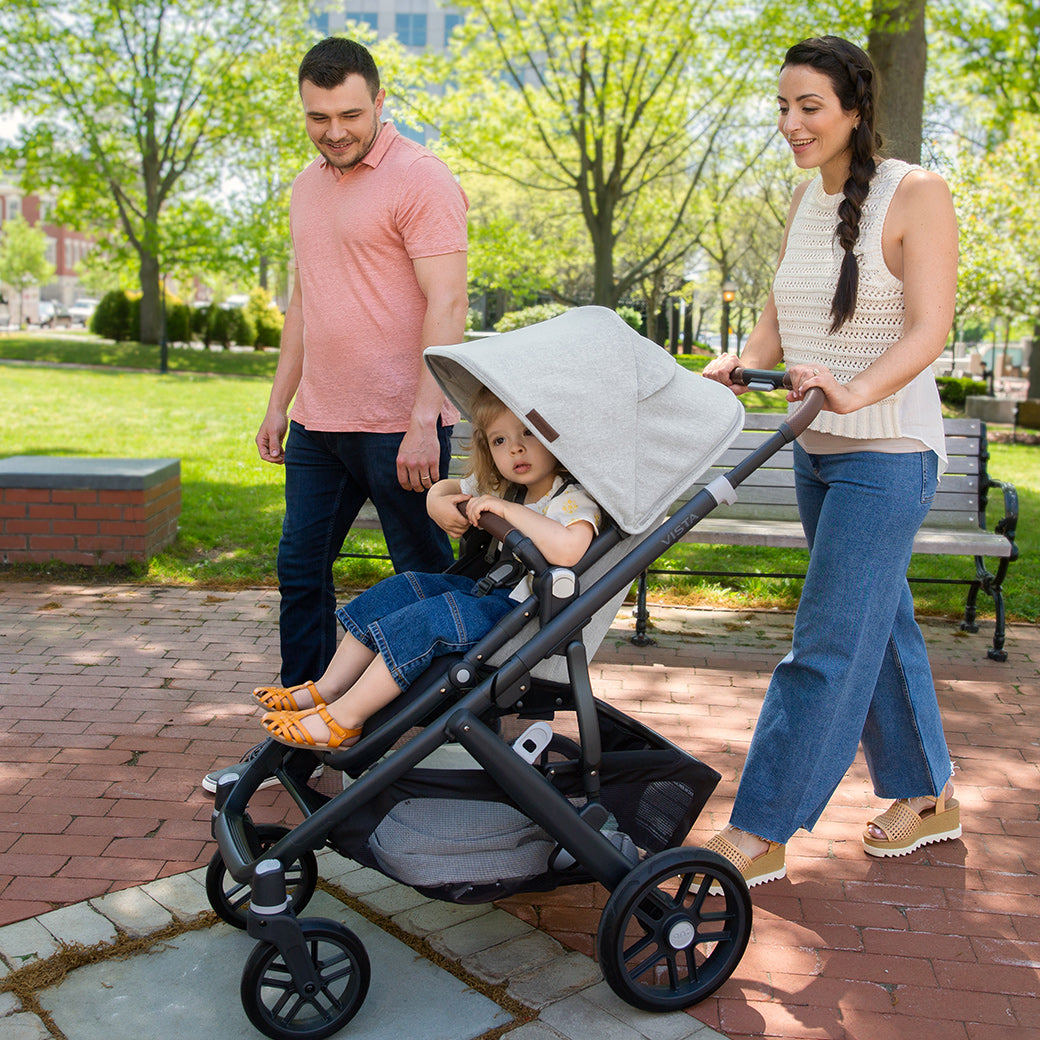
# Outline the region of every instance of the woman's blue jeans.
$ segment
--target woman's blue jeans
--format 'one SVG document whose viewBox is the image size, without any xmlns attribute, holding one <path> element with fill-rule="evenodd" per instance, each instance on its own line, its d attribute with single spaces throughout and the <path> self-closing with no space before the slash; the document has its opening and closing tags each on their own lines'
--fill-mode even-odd
<svg viewBox="0 0 1040 1040">
<path fill-rule="evenodd" d="M 937 458 L 933 452 L 898 454 L 859 452 L 836 455 L 811 455 L 795 444 L 795 476 L 800 515 L 810 549 L 810 560 L 796 617 L 792 649 L 774 670 L 754 733 L 731 817 L 733 826 L 771 841 L 785 843 L 799 827 L 811 830 L 862 744 L 876 794 L 885 800 L 940 793 L 952 770 L 923 637 L 914 617 L 913 600 L 906 577 L 914 537 L 928 510 L 937 486 Z"/>
<path fill-rule="evenodd" d="M 277 561 L 280 596 L 281 681 L 287 687 L 320 677 L 331 660 L 337 647 L 336 600 L 331 568 L 362 506 L 368 498 L 374 503 L 395 571 L 444 571 L 455 560 L 449 538 L 426 514 L 426 495 L 403 489 L 397 481 L 396 458 L 403 434 L 313 432 L 291 421 L 285 448 L 285 514 Z M 451 427 L 439 427 L 441 477 L 449 473 Z"/>
</svg>

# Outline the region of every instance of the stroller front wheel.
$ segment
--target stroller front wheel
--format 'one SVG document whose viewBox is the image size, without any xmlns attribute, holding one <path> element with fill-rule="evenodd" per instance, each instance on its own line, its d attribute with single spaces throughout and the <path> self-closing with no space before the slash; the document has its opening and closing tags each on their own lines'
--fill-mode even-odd
<svg viewBox="0 0 1040 1040">
<path fill-rule="evenodd" d="M 750 938 L 752 911 L 750 896 L 742 875 L 729 861 L 705 849 L 683 847 L 664 851 L 646 859 L 625 876 L 609 898 L 602 914 L 597 939 L 597 953 L 602 973 L 613 991 L 631 1006 L 647 1011 L 668 1011 L 684 1009 L 706 998 L 727 980 L 739 962 Z"/>
<path fill-rule="evenodd" d="M 367 953 L 359 938 L 345 925 L 327 919 L 301 919 L 299 923 L 306 955 L 310 960 L 315 978 L 308 983 L 298 984 L 281 951 L 271 943 L 261 942 L 253 949 L 243 969 L 240 992 L 243 1008 L 253 1025 L 272 1040 L 322 1040 L 341 1030 L 360 1009 L 368 990 L 371 974 Z"/>
<path fill-rule="evenodd" d="M 210 905 L 222 920 L 239 929 L 246 929 L 251 895 L 251 884 L 237 882 L 229 874 L 219 849 L 211 857 L 206 874 L 206 890 Z M 306 852 L 296 861 L 285 866 L 285 881 L 293 912 L 297 913 L 303 909 L 312 897 L 316 888 L 318 876 L 317 860 L 314 852 Z M 284 826 L 271 824 L 259 824 L 255 828 L 253 853 L 257 858 L 289 832 Z"/>
</svg>

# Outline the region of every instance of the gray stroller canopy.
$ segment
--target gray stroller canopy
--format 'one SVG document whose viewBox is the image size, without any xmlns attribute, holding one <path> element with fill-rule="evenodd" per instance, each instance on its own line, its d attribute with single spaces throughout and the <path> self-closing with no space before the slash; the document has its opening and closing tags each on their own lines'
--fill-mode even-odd
<svg viewBox="0 0 1040 1040">
<path fill-rule="evenodd" d="M 680 367 L 664 348 L 639 335 L 612 310 L 592 306 L 576 308 L 550 320 L 493 337 L 451 346 L 432 346 L 423 352 L 427 364 L 446 394 L 467 417 L 473 396 L 483 384 L 519 417 L 626 532 L 639 535 L 658 521 L 676 499 L 714 463 L 742 428 L 744 410 L 730 389 Z"/>
</svg>

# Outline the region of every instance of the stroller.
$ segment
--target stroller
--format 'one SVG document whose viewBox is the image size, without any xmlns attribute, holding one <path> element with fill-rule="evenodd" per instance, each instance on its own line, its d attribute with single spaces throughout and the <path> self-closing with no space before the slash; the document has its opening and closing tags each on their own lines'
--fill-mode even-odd
<svg viewBox="0 0 1040 1040">
<path fill-rule="evenodd" d="M 660 347 L 638 335 L 611 310 L 586 306 L 492 340 L 426 349 L 425 360 L 445 392 L 465 415 L 475 390 L 485 385 L 519 416 L 604 509 L 603 528 L 575 568 L 549 567 L 528 539 L 491 514 L 463 542 L 455 570 L 478 576 L 517 558 L 533 575 L 533 590 L 469 654 L 437 658 L 423 676 L 368 722 L 354 747 L 322 754 L 325 766 L 344 773 L 344 789 L 330 797 L 310 785 L 314 754 L 272 742 L 238 774 L 225 775 L 216 792 L 212 830 L 218 846 L 207 872 L 207 895 L 217 915 L 259 940 L 243 970 L 241 993 L 245 1014 L 269 1038 L 319 1040 L 341 1030 L 360 1009 L 370 983 L 369 957 L 357 936 L 340 922 L 298 916 L 316 890 L 316 850 L 328 847 L 432 898 L 467 904 L 596 880 L 611 892 L 598 923 L 597 956 L 604 978 L 617 995 L 636 1008 L 662 1012 L 690 1007 L 719 988 L 738 965 L 750 936 L 753 909 L 741 872 L 721 856 L 681 844 L 720 778 L 715 770 L 594 695 L 588 665 L 633 583 L 664 551 L 721 502 L 734 500 L 737 485 L 809 424 L 822 399 L 817 393 L 750 460 L 709 484 L 670 519 L 666 509 L 720 457 L 742 428 L 743 407 L 727 388 L 683 369 Z M 272 774 L 285 786 L 305 817 L 294 829 L 252 823 L 248 800 Z M 784 373 L 745 373 L 749 385 L 774 388 Z"/>
</svg>

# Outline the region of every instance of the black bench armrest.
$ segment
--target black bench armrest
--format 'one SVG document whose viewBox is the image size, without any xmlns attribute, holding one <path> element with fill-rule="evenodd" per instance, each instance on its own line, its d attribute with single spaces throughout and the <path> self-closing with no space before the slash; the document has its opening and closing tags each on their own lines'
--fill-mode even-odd
<svg viewBox="0 0 1040 1040">
<path fill-rule="evenodd" d="M 1015 540 L 1019 511 L 1017 490 L 1013 484 L 990 477 L 987 474 L 984 485 L 985 491 L 998 490 L 1002 493 L 1004 505 L 1004 516 L 996 522 L 993 529 L 995 533 L 1004 535 L 1012 545 L 1012 551 L 1009 560 L 1016 560 L 1019 552 Z M 988 496 L 984 494 L 982 499 L 980 511 L 980 527 L 986 530 L 985 504 Z"/>
</svg>

